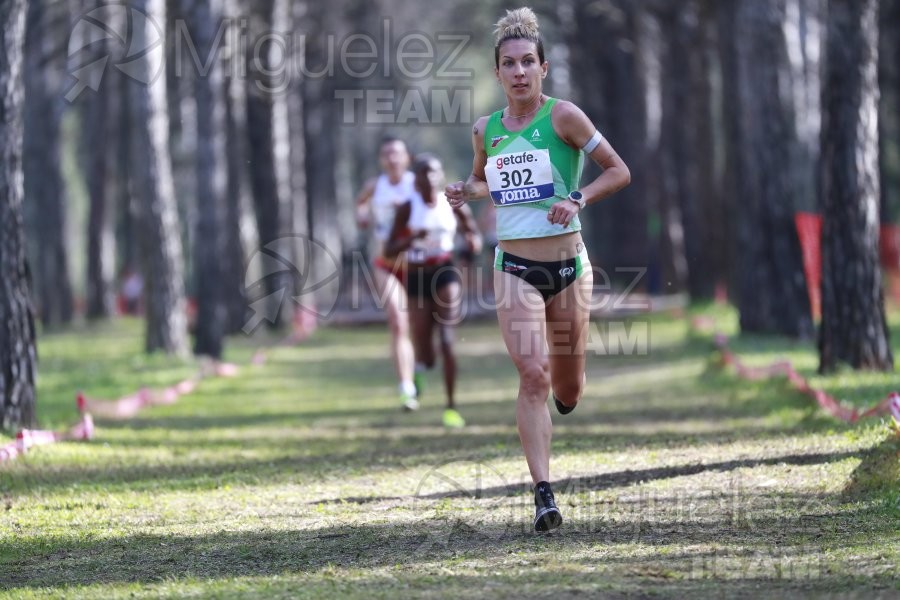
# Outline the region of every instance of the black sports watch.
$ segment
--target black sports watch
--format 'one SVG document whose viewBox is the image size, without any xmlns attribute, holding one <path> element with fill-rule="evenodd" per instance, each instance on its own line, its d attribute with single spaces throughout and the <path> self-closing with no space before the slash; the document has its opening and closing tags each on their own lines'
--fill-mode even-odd
<svg viewBox="0 0 900 600">
<path fill-rule="evenodd" d="M 581 192 L 575 190 L 571 191 L 567 197 L 567 199 L 573 202 L 579 206 L 579 211 L 585 207 L 586 200 Z"/>
</svg>

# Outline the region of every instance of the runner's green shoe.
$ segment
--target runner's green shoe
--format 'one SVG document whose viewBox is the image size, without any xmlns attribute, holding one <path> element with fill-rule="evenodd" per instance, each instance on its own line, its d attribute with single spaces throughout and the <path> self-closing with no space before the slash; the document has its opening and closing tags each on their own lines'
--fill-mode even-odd
<svg viewBox="0 0 900 600">
<path fill-rule="evenodd" d="M 423 394 L 425 387 L 425 371 L 417 371 L 414 373 L 414 377 L 413 381 L 415 386 L 417 398 Z"/>
<path fill-rule="evenodd" d="M 443 425 L 448 428 L 452 428 L 456 429 L 465 427 L 465 421 L 457 410 L 448 408 L 443 413 Z"/>
<path fill-rule="evenodd" d="M 402 406 L 403 411 L 411 412 L 419 409 L 419 403 L 416 397 L 410 396 L 411 395 L 401 394 Z"/>
</svg>

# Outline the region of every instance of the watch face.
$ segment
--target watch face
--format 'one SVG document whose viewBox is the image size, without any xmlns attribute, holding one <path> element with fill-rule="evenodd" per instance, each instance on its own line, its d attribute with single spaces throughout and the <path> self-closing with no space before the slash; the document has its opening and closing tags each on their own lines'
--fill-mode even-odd
<svg viewBox="0 0 900 600">
<path fill-rule="evenodd" d="M 569 195 L 570 198 L 575 201 L 581 201 L 583 197 L 583 194 L 578 191 L 571 191 Z"/>
</svg>

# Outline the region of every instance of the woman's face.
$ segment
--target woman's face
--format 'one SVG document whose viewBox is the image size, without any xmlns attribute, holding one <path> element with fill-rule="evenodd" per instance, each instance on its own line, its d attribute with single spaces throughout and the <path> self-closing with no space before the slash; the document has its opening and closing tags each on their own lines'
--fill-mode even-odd
<svg viewBox="0 0 900 600">
<path fill-rule="evenodd" d="M 508 97 L 513 100 L 526 101 L 542 93 L 542 80 L 547 74 L 548 62 L 540 64 L 536 44 L 532 41 L 521 39 L 511 39 L 501 45 L 499 53 L 499 67 L 495 69 L 496 75 Z"/>
<path fill-rule="evenodd" d="M 418 171 L 416 175 L 416 182 L 420 192 L 424 195 L 433 190 L 440 189 L 444 186 L 444 174 L 441 163 L 435 159 L 428 162 L 426 167 Z"/>
<path fill-rule="evenodd" d="M 380 165 L 383 171 L 390 176 L 395 177 L 400 177 L 408 168 L 410 160 L 409 154 L 406 146 L 401 140 L 395 140 L 386 143 L 381 146 L 379 154 Z"/>
</svg>

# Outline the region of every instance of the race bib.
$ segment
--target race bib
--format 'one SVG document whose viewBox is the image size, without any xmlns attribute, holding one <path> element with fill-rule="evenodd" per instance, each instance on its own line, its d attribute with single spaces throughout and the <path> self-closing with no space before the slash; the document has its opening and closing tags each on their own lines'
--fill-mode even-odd
<svg viewBox="0 0 900 600">
<path fill-rule="evenodd" d="M 439 239 L 430 237 L 415 240 L 407 252 L 407 257 L 410 263 L 423 263 L 431 258 L 445 254 Z"/>
<path fill-rule="evenodd" d="M 499 155 L 489 158 L 485 168 L 485 174 L 493 203 L 499 207 L 545 200 L 554 196 L 553 178 L 549 152 L 546 148 Z"/>
</svg>

